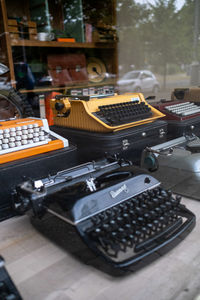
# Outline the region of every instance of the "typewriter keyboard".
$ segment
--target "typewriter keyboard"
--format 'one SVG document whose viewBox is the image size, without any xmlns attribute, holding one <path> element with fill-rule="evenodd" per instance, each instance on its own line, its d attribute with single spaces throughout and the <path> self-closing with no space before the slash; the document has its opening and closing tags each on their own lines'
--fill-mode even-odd
<svg viewBox="0 0 200 300">
<path fill-rule="evenodd" d="M 128 102 L 120 103 L 107 105 L 103 105 L 98 107 L 100 109 L 95 114 L 103 121 L 107 124 L 114 125 L 118 125 L 132 122 L 144 119 L 146 119 L 152 116 L 151 108 L 146 104 L 144 102 L 134 101 L 130 101 Z"/>
<path fill-rule="evenodd" d="M 200 106 L 197 105 L 193 103 L 189 102 L 184 102 L 186 103 L 172 104 L 174 105 L 165 106 L 165 110 L 169 112 L 178 116 L 186 117 L 187 116 L 193 115 L 199 113 L 200 113 Z"/>
<path fill-rule="evenodd" d="M 183 229 L 189 227 L 189 224 L 194 216 L 190 215 L 183 205 L 180 204 L 181 197 L 178 194 L 175 198 L 170 191 L 166 191 L 159 187 L 146 191 L 112 207 L 98 214 L 93 216 L 88 220 L 79 225 L 79 229 L 82 235 L 90 245 L 92 249 L 96 248 L 96 251 L 102 255 L 108 260 L 120 265 L 123 267 L 127 264 L 134 263 L 143 258 L 151 252 L 156 251 L 175 237 L 180 234 Z"/>
<path fill-rule="evenodd" d="M 2 122 L 0 122 L 0 164 L 27 157 L 34 155 L 43 153 L 69 146 L 68 145 L 68 141 L 50 130 L 46 119 L 32 118 L 28 118 L 24 119 L 18 119 Z"/>
<path fill-rule="evenodd" d="M 0 154 L 4 154 L 24 149 L 45 144 L 47 144 L 50 140 L 49 133 L 45 132 L 43 127 L 39 127 L 37 123 L 33 124 L 20 126 L 9 128 L 7 128 L 3 130 L 0 129 Z"/>
</svg>

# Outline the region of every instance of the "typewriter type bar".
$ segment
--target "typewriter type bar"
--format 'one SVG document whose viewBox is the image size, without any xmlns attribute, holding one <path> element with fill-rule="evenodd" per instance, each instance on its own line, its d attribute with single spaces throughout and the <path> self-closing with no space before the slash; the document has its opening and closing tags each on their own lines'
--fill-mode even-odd
<svg viewBox="0 0 200 300">
<path fill-rule="evenodd" d="M 90 181 L 91 187 L 84 193 L 79 193 L 75 194 L 70 192 L 73 186 L 65 189 L 62 182 L 59 189 L 59 183 L 52 194 L 52 189 L 45 187 L 44 183 L 34 187 L 26 182 L 18 186 L 16 196 L 16 206 L 22 203 L 31 203 L 35 215 L 40 215 L 40 207 L 75 227 L 79 234 L 85 242 L 96 254 L 101 256 L 109 263 L 115 267 L 120 268 L 125 268 L 143 263 L 151 258 L 153 254 L 157 253 L 161 254 L 175 246 L 178 243 L 190 232 L 195 225 L 195 216 L 180 203 L 182 197 L 178 196 L 174 197 L 170 191 L 167 191 L 160 187 L 160 182 L 153 177 L 149 175 L 132 171 L 127 172 L 127 168 L 113 171 L 115 173 L 105 174 Z M 52 202 L 50 199 L 55 200 L 52 206 Z M 103 181 L 103 186 L 99 183 Z M 73 185 L 77 188 L 77 183 Z M 124 178 L 124 173 L 127 173 Z"/>
<path fill-rule="evenodd" d="M 0 164 L 24 158 L 35 155 L 63 148 L 69 145 L 67 140 L 53 132 L 49 130 L 48 123 L 46 119 L 29 118 L 25 119 L 16 119 L 16 120 L 0 122 Z"/>
<path fill-rule="evenodd" d="M 141 93 L 117 95 L 101 98 L 91 98 L 89 101 L 78 97 L 65 98 L 61 97 L 51 100 L 51 106 L 53 110 L 54 122 L 55 125 L 84 130 L 96 132 L 112 132 L 148 123 L 160 118 L 164 117 L 164 114 L 148 104 Z"/>
</svg>

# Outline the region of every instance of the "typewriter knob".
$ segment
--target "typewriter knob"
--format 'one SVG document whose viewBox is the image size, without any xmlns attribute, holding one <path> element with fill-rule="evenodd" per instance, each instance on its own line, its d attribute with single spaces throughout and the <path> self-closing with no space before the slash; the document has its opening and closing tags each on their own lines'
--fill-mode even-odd
<svg viewBox="0 0 200 300">
<path fill-rule="evenodd" d="M 192 130 L 194 130 L 195 126 L 193 125 L 191 125 L 190 128 Z"/>
<path fill-rule="evenodd" d="M 64 108 L 64 104 L 59 102 L 56 102 L 55 105 L 55 109 L 58 111 L 60 111 Z"/>
</svg>

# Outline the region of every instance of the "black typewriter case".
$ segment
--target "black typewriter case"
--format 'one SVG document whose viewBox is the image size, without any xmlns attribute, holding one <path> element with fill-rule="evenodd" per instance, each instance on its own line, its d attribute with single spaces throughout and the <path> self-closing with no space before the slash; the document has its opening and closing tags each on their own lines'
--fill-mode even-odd
<svg viewBox="0 0 200 300">
<path fill-rule="evenodd" d="M 196 118 L 191 118 L 183 121 L 171 120 L 167 120 L 168 126 L 168 139 L 179 137 L 185 135 L 189 135 L 194 134 L 199 137 L 200 137 L 200 117 L 194 117 Z"/>
<path fill-rule="evenodd" d="M 1 185 L 0 192 L 0 221 L 11 217 L 15 214 L 12 208 L 12 192 L 16 185 L 20 183 L 23 179 L 31 178 L 36 179 L 47 176 L 51 174 L 52 175 L 65 168 L 69 168 L 77 165 L 77 147 L 71 144 L 70 143 L 69 147 L 37 155 L 7 163 L 5 163 L 0 165 L 0 181 Z"/>
<path fill-rule="evenodd" d="M 166 141 L 167 131 L 167 122 L 162 120 L 158 120 L 151 123 L 109 133 L 102 133 L 92 132 L 74 129 L 58 126 L 52 126 L 50 129 L 64 137 L 66 137 L 73 143 L 77 145 L 79 163 L 81 163 L 95 159 L 101 158 L 105 156 L 105 154 L 110 155 L 118 154 L 122 158 L 129 160 L 135 163 L 139 163 L 143 149 L 148 146 L 152 146 Z"/>
</svg>

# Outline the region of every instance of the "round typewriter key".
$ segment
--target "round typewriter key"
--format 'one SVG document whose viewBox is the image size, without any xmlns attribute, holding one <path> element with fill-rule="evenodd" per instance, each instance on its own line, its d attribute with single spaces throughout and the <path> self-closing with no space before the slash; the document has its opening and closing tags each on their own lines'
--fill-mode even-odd
<svg viewBox="0 0 200 300">
<path fill-rule="evenodd" d="M 16 131 L 21 131 L 21 127 L 19 126 L 17 126 L 16 129 Z"/>
<path fill-rule="evenodd" d="M 15 143 L 11 142 L 9 144 L 10 149 L 11 148 L 15 147 Z"/>
<path fill-rule="evenodd" d="M 27 140 L 22 140 L 22 145 L 24 145 L 28 144 Z"/>
<path fill-rule="evenodd" d="M 139 204 L 139 200 L 135 199 L 137 198 L 132 198 L 132 203 L 136 206 L 140 205 Z"/>
<path fill-rule="evenodd" d="M 28 133 L 33 134 L 34 132 L 35 131 L 31 128 L 32 129 L 28 129 Z"/>
<path fill-rule="evenodd" d="M 0 134 L 3 134 L 3 130 L 0 130 Z"/>
<path fill-rule="evenodd" d="M 33 140 L 29 139 L 28 142 L 28 144 L 33 144 Z"/>
<path fill-rule="evenodd" d="M 10 133 L 11 138 L 12 137 L 16 137 L 16 132 L 14 131 Z"/>
<path fill-rule="evenodd" d="M 152 201 L 156 207 L 159 203 L 159 199 L 157 198 L 153 198 Z"/>
<path fill-rule="evenodd" d="M 114 221 L 116 220 L 110 220 L 109 223 L 112 229 L 115 229 L 117 226 L 116 222 Z"/>
<path fill-rule="evenodd" d="M 149 223 L 146 225 L 147 227 L 150 231 L 150 234 L 152 232 L 154 227 L 152 223 Z"/>
<path fill-rule="evenodd" d="M 3 135 L 1 133 L 0 135 L 0 139 L 3 139 Z"/>
<path fill-rule="evenodd" d="M 20 130 L 16 131 L 16 135 L 19 136 L 23 135 L 22 134 L 22 132 L 23 131 Z"/>
<path fill-rule="evenodd" d="M 39 142 L 39 138 L 35 137 L 33 139 L 34 142 Z"/>
<path fill-rule="evenodd" d="M 3 144 L 8 144 L 9 143 L 9 139 L 5 138 L 2 140 Z"/>
<path fill-rule="evenodd" d="M 27 127 L 28 129 L 32 129 L 33 127 L 32 123 L 31 125 L 30 123 Z"/>
<path fill-rule="evenodd" d="M 165 204 L 168 210 L 169 209 L 172 207 L 172 206 L 171 202 L 167 201 L 166 200 Z"/>
<path fill-rule="evenodd" d="M 159 220 L 161 223 L 163 228 L 164 227 L 168 224 L 168 218 L 167 217 L 163 215 L 164 216 L 159 217 L 158 221 Z"/>
<path fill-rule="evenodd" d="M 22 140 L 27 140 L 28 139 L 28 135 L 22 135 Z"/>
<path fill-rule="evenodd" d="M 39 134 L 40 136 L 44 136 L 44 131 L 40 131 Z"/>
<path fill-rule="evenodd" d="M 160 207 L 161 208 L 163 212 L 167 211 L 167 206 L 165 204 L 161 204 Z"/>
<path fill-rule="evenodd" d="M 172 191 L 170 190 L 168 190 L 167 193 L 170 197 L 172 195 Z"/>
<path fill-rule="evenodd" d="M 143 204 L 142 203 L 141 208 L 146 211 L 148 208 L 147 204 Z"/>
<path fill-rule="evenodd" d="M 129 234 L 127 237 L 128 241 L 130 242 L 130 246 L 132 246 L 134 244 L 135 238 L 133 234 Z"/>
<path fill-rule="evenodd" d="M 119 217 L 116 218 L 116 220 L 118 224 L 119 226 L 119 224 L 123 224 L 124 222 L 123 218 L 119 216 Z"/>
<path fill-rule="evenodd" d="M 159 227 L 159 221 L 158 220 L 154 220 L 153 223 L 157 229 L 158 225 Z"/>
<path fill-rule="evenodd" d="M 142 216 L 144 215 L 140 216 L 137 218 L 137 219 L 139 223 L 144 223 L 145 222 L 145 218 Z"/>
<path fill-rule="evenodd" d="M 102 227 L 106 232 L 111 231 L 112 230 L 110 226 L 108 225 L 110 224 L 105 223 L 107 224 L 103 224 Z"/>
<path fill-rule="evenodd" d="M 130 217 L 128 213 L 123 213 L 122 217 L 123 217 L 125 221 L 129 221 Z"/>
<path fill-rule="evenodd" d="M 23 131 L 22 129 L 22 133 L 26 135 L 28 134 L 28 130 L 24 129 Z"/>
<path fill-rule="evenodd" d="M 4 149 L 4 150 L 9 148 L 9 145 L 7 144 L 2 144 L 2 149 Z"/>
<path fill-rule="evenodd" d="M 23 130 L 27 130 L 28 126 L 27 128 L 27 125 L 23 125 L 22 128 Z"/>
<path fill-rule="evenodd" d="M 16 136 L 15 140 L 17 141 L 21 141 L 21 136 Z"/>
<path fill-rule="evenodd" d="M 163 215 L 162 214 L 162 209 L 160 207 L 156 207 L 155 210 L 156 214 L 159 216 Z"/>
<path fill-rule="evenodd" d="M 34 129 L 34 134 L 35 132 L 39 133 L 40 129 L 37 127 L 35 128 Z"/>
<path fill-rule="evenodd" d="M 136 207 L 135 210 L 136 214 L 140 216 L 142 216 L 144 212 L 142 208 L 140 207 Z"/>
<path fill-rule="evenodd" d="M 21 142 L 19 141 L 17 141 L 15 142 L 16 146 L 21 146 Z"/>
<path fill-rule="evenodd" d="M 40 136 L 39 139 L 40 141 L 44 141 L 45 139 L 45 137 L 44 136 Z"/>
<path fill-rule="evenodd" d="M 131 225 L 134 227 L 138 225 L 138 223 L 134 218 L 131 222 Z"/>
<path fill-rule="evenodd" d="M 9 140 L 11 142 L 15 142 L 15 138 L 14 137 L 10 137 Z"/>
<path fill-rule="evenodd" d="M 5 134 L 10 132 L 10 129 L 6 128 L 8 129 L 4 129 L 4 132 Z"/>
<path fill-rule="evenodd" d="M 146 228 L 148 227 L 142 226 L 140 230 L 141 230 L 141 232 L 145 235 L 147 235 L 149 231 L 150 230 Z"/>
<path fill-rule="evenodd" d="M 4 133 L 3 137 L 5 138 L 9 138 L 10 136 L 10 134 L 6 133 Z"/>
<path fill-rule="evenodd" d="M 142 232 L 138 230 L 136 230 L 134 234 L 137 240 L 142 236 Z"/>
<path fill-rule="evenodd" d="M 111 238 L 113 239 L 117 239 L 117 232 L 113 231 L 112 233 L 111 231 Z"/>
<path fill-rule="evenodd" d="M 127 232 L 131 232 L 132 230 L 131 224 L 127 223 L 124 225 L 124 227 Z"/>
<path fill-rule="evenodd" d="M 118 231 L 119 236 L 122 237 L 126 235 L 124 234 L 126 234 L 124 229 L 121 227 L 119 227 L 117 231 Z"/>
<path fill-rule="evenodd" d="M 159 200 L 159 204 L 163 204 L 166 200 L 165 197 L 164 197 L 160 195 L 158 195 L 157 198 Z"/>
<path fill-rule="evenodd" d="M 2 144 L 2 140 L 0 138 L 0 146 Z"/>
<path fill-rule="evenodd" d="M 101 235 L 102 233 L 102 232 L 101 228 L 95 228 L 94 233 L 97 235 Z"/>
</svg>

